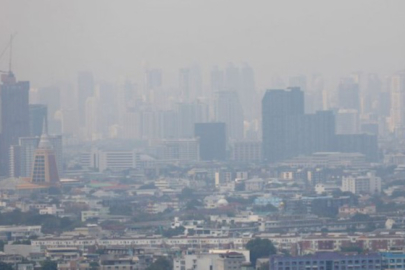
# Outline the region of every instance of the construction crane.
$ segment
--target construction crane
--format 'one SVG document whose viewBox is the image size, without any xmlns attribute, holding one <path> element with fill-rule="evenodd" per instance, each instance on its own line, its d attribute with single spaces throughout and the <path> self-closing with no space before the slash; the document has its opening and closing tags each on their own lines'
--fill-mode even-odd
<svg viewBox="0 0 405 270">
<path fill-rule="evenodd" d="M 12 34 L 8 43 L 5 48 L 0 55 L 0 61 L 5 54 L 8 49 L 9 49 L 9 56 L 8 71 L 6 71 L 0 70 L 0 73 L 12 73 L 12 46 L 13 40 L 16 34 Z"/>
</svg>

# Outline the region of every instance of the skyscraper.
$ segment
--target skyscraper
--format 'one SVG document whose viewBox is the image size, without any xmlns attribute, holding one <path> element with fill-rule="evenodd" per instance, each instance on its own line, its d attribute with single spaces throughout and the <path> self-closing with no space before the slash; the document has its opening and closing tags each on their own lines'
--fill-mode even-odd
<svg viewBox="0 0 405 270">
<path fill-rule="evenodd" d="M 226 144 L 227 144 L 225 123 L 195 123 L 195 137 L 199 138 L 200 160 L 216 160 L 221 161 L 226 159 Z"/>
<path fill-rule="evenodd" d="M 85 112 L 86 102 L 88 98 L 93 96 L 94 94 L 94 81 L 93 76 L 91 72 L 81 72 L 78 74 L 77 89 L 78 106 L 79 116 L 80 126 L 83 127 L 85 126 Z"/>
<path fill-rule="evenodd" d="M 215 108 L 215 116 L 217 122 L 224 122 L 226 125 L 227 134 L 229 139 L 233 141 L 239 141 L 243 139 L 244 133 L 244 117 L 243 110 L 238 94 L 234 91 L 222 91 L 216 93 Z"/>
<path fill-rule="evenodd" d="M 46 124 L 48 122 L 47 115 L 47 106 L 43 104 L 30 104 L 29 107 L 30 133 L 29 135 L 33 137 L 42 135 L 42 126 L 45 120 Z"/>
<path fill-rule="evenodd" d="M 18 139 L 21 137 L 28 136 L 30 132 L 29 117 L 29 81 L 17 82 L 14 73 L 10 72 L 2 76 L 2 83 L 0 86 L 0 110 L 1 116 L 0 121 L 0 175 L 8 175 L 10 162 L 9 155 L 11 146 L 18 144 Z"/>
<path fill-rule="evenodd" d="M 258 102 L 257 98 L 255 84 L 255 79 L 253 70 L 249 65 L 245 63 L 240 70 L 240 81 L 239 96 L 243 110 L 245 118 L 249 119 L 249 120 L 259 116 L 260 112 L 259 107 L 254 105 Z"/>
<path fill-rule="evenodd" d="M 181 101 L 186 102 L 191 102 L 202 95 L 202 77 L 200 67 L 197 65 L 190 65 L 192 66 L 180 69 L 179 74 L 179 79 L 180 97 Z"/>
<path fill-rule="evenodd" d="M 360 99 L 359 84 L 352 78 L 342 78 L 339 84 L 338 91 L 338 104 L 340 109 L 353 109 L 359 111 L 360 111 Z"/>
<path fill-rule="evenodd" d="M 403 130 L 405 129 L 405 73 L 400 73 L 391 77 L 390 83 L 391 97 L 391 103 L 390 124 L 390 128 L 391 132 L 399 133 L 400 134 L 404 134 Z"/>
<path fill-rule="evenodd" d="M 290 155 L 287 151 L 287 136 L 288 134 L 286 124 L 290 116 L 299 116 L 304 115 L 304 93 L 298 88 L 291 88 L 287 90 L 267 90 L 262 100 L 262 129 L 263 151 L 264 161 L 273 162 L 287 158 Z"/>
<path fill-rule="evenodd" d="M 221 91 L 224 91 L 224 72 L 217 67 L 219 66 L 215 66 L 211 71 L 210 76 L 211 92 L 214 93 Z"/>
<path fill-rule="evenodd" d="M 56 119 L 55 118 L 55 113 L 61 109 L 60 94 L 60 88 L 56 86 L 48 86 L 50 87 L 45 87 L 38 89 L 39 104 L 43 104 L 47 106 L 48 125 L 48 129 L 50 133 L 55 134 L 60 134 L 61 130 L 61 125 L 60 120 Z M 41 133 L 37 135 L 41 135 Z"/>
</svg>

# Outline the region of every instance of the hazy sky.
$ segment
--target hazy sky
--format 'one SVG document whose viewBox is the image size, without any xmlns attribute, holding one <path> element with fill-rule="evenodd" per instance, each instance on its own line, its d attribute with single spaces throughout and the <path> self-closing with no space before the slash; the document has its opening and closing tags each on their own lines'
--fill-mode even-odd
<svg viewBox="0 0 405 270">
<path fill-rule="evenodd" d="M 207 72 L 215 63 L 224 66 L 229 62 L 240 63 L 246 61 L 254 68 L 259 86 L 264 87 L 268 84 L 272 75 L 277 74 L 282 76 L 320 72 L 328 76 L 338 77 L 357 70 L 388 73 L 405 68 L 405 0 L 201 0 L 0 0 L 0 52 L 5 47 L 11 33 L 17 32 L 14 48 L 14 70 L 19 79 L 30 80 L 35 84 L 46 84 L 53 80 L 72 79 L 78 70 L 92 70 L 98 79 L 115 80 L 119 75 L 139 76 L 145 66 L 160 67 L 166 71 L 165 79 L 174 85 L 179 67 L 198 61 Z M 0 69 L 7 69 L 8 56 L 0 60 Z"/>
</svg>

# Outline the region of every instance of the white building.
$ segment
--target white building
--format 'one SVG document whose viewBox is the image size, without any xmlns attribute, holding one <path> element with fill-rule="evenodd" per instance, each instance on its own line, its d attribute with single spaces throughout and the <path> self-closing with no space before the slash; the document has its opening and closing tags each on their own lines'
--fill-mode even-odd
<svg viewBox="0 0 405 270">
<path fill-rule="evenodd" d="M 95 168 L 102 172 L 108 169 L 116 171 L 127 170 L 125 169 L 135 168 L 135 153 L 132 149 L 127 150 L 121 149 L 117 150 L 111 149 L 112 150 L 106 149 L 100 149 L 94 148 L 91 152 L 90 163 L 90 167 Z"/>
<path fill-rule="evenodd" d="M 42 215 L 49 215 L 60 216 L 64 214 L 64 209 L 57 208 L 56 205 L 51 205 L 53 206 L 48 206 L 44 208 L 39 210 L 39 214 Z"/>
<path fill-rule="evenodd" d="M 238 250 L 216 250 L 209 253 L 197 254 L 187 254 L 182 257 L 173 259 L 173 270 L 204 270 L 208 269 L 213 270 L 239 270 L 242 264 L 249 261 L 243 253 Z"/>
<path fill-rule="evenodd" d="M 381 193 L 381 178 L 377 177 L 372 173 L 367 173 L 367 175 L 366 176 L 362 176 L 354 177 L 356 176 L 343 177 L 341 190 L 344 191 L 348 191 L 353 193 L 354 194 L 376 194 Z"/>
</svg>

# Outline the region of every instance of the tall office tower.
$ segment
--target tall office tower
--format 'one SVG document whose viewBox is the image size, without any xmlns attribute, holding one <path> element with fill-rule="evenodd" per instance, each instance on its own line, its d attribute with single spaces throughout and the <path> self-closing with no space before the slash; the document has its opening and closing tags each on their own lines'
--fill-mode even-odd
<svg viewBox="0 0 405 270">
<path fill-rule="evenodd" d="M 257 100 L 257 95 L 255 85 L 254 71 L 248 64 L 244 64 L 240 70 L 240 82 L 239 95 L 245 118 L 250 119 L 248 120 L 258 117 L 260 113 L 258 106 L 254 106 L 258 103 Z"/>
<path fill-rule="evenodd" d="M 324 94 L 325 91 L 324 82 L 323 76 L 320 74 L 314 74 L 312 77 L 311 86 L 305 94 L 306 105 L 306 111 L 312 113 L 317 112 L 315 111 L 325 110 L 323 102 Z"/>
<path fill-rule="evenodd" d="M 68 109 L 76 109 L 77 111 L 77 94 L 75 90 L 73 85 L 69 83 L 60 83 L 58 84 L 60 91 L 60 108 L 61 110 Z"/>
<path fill-rule="evenodd" d="M 262 100 L 262 130 L 263 152 L 264 161 L 275 162 L 284 159 L 288 157 L 287 149 L 286 145 L 287 141 L 287 135 L 286 123 L 290 116 L 300 116 L 304 114 L 304 94 L 299 88 L 293 88 L 286 90 L 267 90 Z"/>
<path fill-rule="evenodd" d="M 129 139 L 136 139 L 140 140 L 142 139 L 141 118 L 141 112 L 136 110 L 128 110 L 123 114 L 119 134 L 120 134 L 120 138 Z"/>
<path fill-rule="evenodd" d="M 391 103 L 390 124 L 390 130 L 398 135 L 404 134 L 405 126 L 405 73 L 400 73 L 391 77 L 390 85 L 391 95 Z"/>
<path fill-rule="evenodd" d="M 224 80 L 225 86 L 225 91 L 234 91 L 238 93 L 240 89 L 240 72 L 239 68 L 232 63 L 229 63 L 225 70 L 225 76 Z"/>
<path fill-rule="evenodd" d="M 368 74 L 367 79 L 367 85 L 365 91 L 362 92 L 361 105 L 362 103 L 362 114 L 366 114 L 376 112 L 378 107 L 379 97 L 380 94 L 382 90 L 382 83 L 378 75 L 379 74 Z"/>
<path fill-rule="evenodd" d="M 37 184 L 55 185 L 60 182 L 56 158 L 52 144 L 49 139 L 46 129 L 45 122 L 44 125 L 43 134 L 41 135 L 38 147 L 35 152 L 32 172 L 31 177 L 31 182 Z"/>
<path fill-rule="evenodd" d="M 98 127 L 98 131 L 100 132 L 103 137 L 107 137 L 109 128 L 111 126 L 118 123 L 118 110 L 117 97 L 114 86 L 110 83 L 102 82 L 96 88 L 96 95 L 98 102 L 99 107 L 97 112 L 99 116 L 97 123 Z M 132 100 L 136 100 L 136 92 L 131 90 L 132 95 L 128 95 Z"/>
<path fill-rule="evenodd" d="M 162 71 L 159 69 L 146 69 L 145 72 L 145 82 L 146 90 L 157 89 L 161 88 L 162 86 Z"/>
<path fill-rule="evenodd" d="M 78 111 L 77 109 L 67 109 L 67 108 L 62 110 L 61 115 L 61 132 L 63 135 L 70 136 L 74 135 L 79 133 L 79 129 L 78 118 L 79 118 Z"/>
<path fill-rule="evenodd" d="M 359 114 L 357 110 L 343 109 L 339 109 L 336 115 L 336 134 L 358 134 L 359 132 L 360 127 L 359 118 Z"/>
<path fill-rule="evenodd" d="M 168 110 L 166 111 L 161 111 L 161 123 L 160 127 L 162 131 L 162 139 L 176 139 L 180 137 L 179 134 L 179 122 L 178 115 L 177 111 L 173 110 Z"/>
<path fill-rule="evenodd" d="M 101 139 L 101 135 L 99 131 L 99 124 L 98 122 L 100 118 L 99 111 L 99 98 L 97 97 L 88 97 L 85 106 L 85 139 L 91 141 Z"/>
<path fill-rule="evenodd" d="M 209 160 L 213 161 L 214 160 L 222 161 L 226 159 L 226 147 L 227 141 L 226 128 L 225 123 L 195 123 L 195 135 L 199 140 L 199 145 L 200 159 L 208 161 Z"/>
<path fill-rule="evenodd" d="M 338 105 L 340 109 L 353 109 L 359 111 L 360 111 L 360 101 L 359 84 L 352 78 L 342 78 L 339 84 L 338 91 Z"/>
<path fill-rule="evenodd" d="M 219 66 L 213 66 L 215 67 L 211 70 L 210 77 L 211 93 L 215 93 L 220 91 L 224 91 L 225 90 L 224 79 L 224 72 L 217 67 Z"/>
<path fill-rule="evenodd" d="M 36 136 L 40 136 L 42 133 L 42 126 L 44 122 L 48 123 L 47 112 L 47 106 L 42 104 L 30 104 L 29 107 L 29 118 L 30 124 L 29 122 L 30 128 L 30 132 L 29 136 L 35 137 Z"/>
<path fill-rule="evenodd" d="M 319 111 L 314 114 L 304 114 L 287 116 L 284 123 L 285 130 L 284 153 L 285 157 L 289 158 L 301 155 L 309 155 L 316 152 L 321 152 L 330 151 L 334 140 L 335 132 L 335 125 L 334 116 L 332 111 Z"/>
<path fill-rule="evenodd" d="M 29 122 L 29 82 L 17 82 L 14 73 L 10 72 L 7 74 L 3 74 L 2 79 L 2 83 L 0 86 L 0 151 L 0 175 L 8 175 L 10 170 L 9 169 L 10 162 L 9 157 L 10 147 L 17 144 L 20 137 L 28 136 L 30 131 Z"/>
<path fill-rule="evenodd" d="M 244 118 L 243 109 L 240 102 L 237 92 L 233 91 L 224 91 L 216 93 L 215 106 L 215 116 L 217 122 L 223 122 L 226 124 L 227 134 L 228 138 L 232 141 L 241 141 L 244 137 Z"/>
<path fill-rule="evenodd" d="M 151 141 L 160 139 L 160 128 L 159 130 L 160 117 L 159 113 L 155 110 L 149 108 L 149 109 L 142 110 L 140 113 L 140 119 L 142 139 L 145 140 Z"/>
<path fill-rule="evenodd" d="M 194 130 L 193 130 L 195 122 L 195 114 L 194 107 L 192 103 L 178 103 L 176 107 L 176 109 L 178 117 L 179 138 L 192 138 Z"/>
<path fill-rule="evenodd" d="M 32 168 L 34 157 L 35 152 L 39 145 L 40 137 L 39 136 L 35 137 L 23 137 L 19 139 L 19 145 L 13 145 L 10 150 L 11 162 L 12 171 L 10 175 L 13 177 L 30 177 L 32 172 Z M 63 154 L 62 135 L 53 135 L 48 137 L 51 144 L 52 144 L 56 159 L 59 175 L 63 175 Z"/>
<path fill-rule="evenodd" d="M 51 87 L 46 87 L 38 89 L 39 104 L 44 104 L 47 106 L 48 122 L 49 132 L 52 133 L 56 134 L 60 134 L 61 130 L 61 125 L 60 120 L 56 119 L 56 114 L 58 110 L 59 112 L 61 108 L 60 101 L 60 91 L 59 87 L 53 86 L 49 86 Z"/>
<path fill-rule="evenodd" d="M 191 93 L 190 95 L 191 89 L 190 70 L 187 68 L 181 68 L 179 72 L 179 84 L 180 96 L 180 100 L 184 102 L 189 102 L 191 98 Z"/>
<path fill-rule="evenodd" d="M 91 72 L 79 72 L 78 76 L 77 87 L 77 94 L 79 118 L 80 126 L 83 127 L 85 126 L 85 112 L 86 102 L 88 98 L 93 96 L 94 94 L 94 81 L 93 76 Z"/>
<path fill-rule="evenodd" d="M 202 78 L 201 71 L 198 65 L 190 65 L 192 66 L 180 69 L 179 74 L 179 81 L 180 97 L 181 101 L 186 102 L 192 102 L 197 98 L 203 96 L 202 89 Z"/>
<path fill-rule="evenodd" d="M 179 138 L 192 138 L 194 134 L 194 124 L 201 122 L 208 122 L 208 105 L 198 99 L 191 103 L 177 103 L 176 108 L 178 123 L 178 133 Z"/>
</svg>

